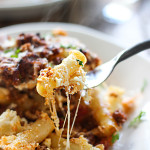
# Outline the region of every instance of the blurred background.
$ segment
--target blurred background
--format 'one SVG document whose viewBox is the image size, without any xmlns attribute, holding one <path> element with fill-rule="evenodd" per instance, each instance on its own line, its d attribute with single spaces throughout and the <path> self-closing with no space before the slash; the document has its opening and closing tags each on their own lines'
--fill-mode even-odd
<svg viewBox="0 0 150 150">
<path fill-rule="evenodd" d="M 38 22 L 66 22 L 79 24 L 87 26 L 98 30 L 111 36 L 118 41 L 118 42 L 126 47 L 129 47 L 135 44 L 144 40 L 148 40 L 150 37 L 150 0 L 0 0 L 0 27 L 4 27 L 7 26 L 21 23 Z M 150 54 L 147 50 L 144 55 Z"/>
</svg>

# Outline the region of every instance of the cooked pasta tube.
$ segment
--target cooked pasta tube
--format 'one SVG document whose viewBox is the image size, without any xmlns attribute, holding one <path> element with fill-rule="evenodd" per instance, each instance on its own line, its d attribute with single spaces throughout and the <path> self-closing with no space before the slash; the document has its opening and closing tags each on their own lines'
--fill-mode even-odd
<svg viewBox="0 0 150 150">
<path fill-rule="evenodd" d="M 47 114 L 43 113 L 41 116 L 41 118 L 39 119 L 34 123 L 29 126 L 27 130 L 24 131 L 17 134 L 18 135 L 6 136 L 2 136 L 0 140 L 0 148 L 4 149 L 5 150 L 34 150 L 38 145 L 38 143 L 42 142 L 54 129 L 54 125 L 50 118 L 49 118 Z"/>
<path fill-rule="evenodd" d="M 6 110 L 5 113 L 4 111 L 0 117 L 0 137 L 4 135 L 10 135 L 15 134 L 21 131 L 22 127 L 21 126 L 20 120 L 21 122 L 21 120 L 19 116 L 17 116 L 16 111 L 10 110 Z"/>
<path fill-rule="evenodd" d="M 55 125 L 58 130 L 59 126 L 59 120 L 57 116 L 55 105 L 54 93 L 54 89 L 64 87 L 67 95 L 67 107 L 68 121 L 67 140 L 66 149 L 70 149 L 69 139 L 70 119 L 70 105 L 69 94 L 73 94 L 80 90 L 81 90 L 84 88 L 85 76 L 86 74 L 82 68 L 85 64 L 87 60 L 83 53 L 80 53 L 82 52 L 75 50 L 73 50 L 69 52 L 69 56 L 63 60 L 61 64 L 56 66 L 52 69 L 51 67 L 45 69 L 40 72 L 40 75 L 37 80 L 37 90 L 40 95 L 46 98 L 46 105 L 47 103 L 50 107 L 50 110 L 52 115 L 51 118 L 53 118 Z"/>
<path fill-rule="evenodd" d="M 110 86 L 108 89 L 108 95 L 107 96 L 109 105 L 109 109 L 111 112 L 112 113 L 116 111 L 117 110 L 123 110 L 122 104 L 123 100 L 122 95 L 123 97 L 124 92 L 121 88 L 113 86 Z"/>
<path fill-rule="evenodd" d="M 118 127 L 116 123 L 111 115 L 111 113 L 107 106 L 104 106 L 107 104 L 103 104 L 103 103 L 100 99 L 98 95 L 98 91 L 95 89 L 91 91 L 91 96 L 92 98 L 90 102 L 90 106 L 92 110 L 93 114 L 93 115 L 97 121 L 97 122 L 99 125 L 99 129 L 101 130 L 102 136 L 110 136 L 116 131 Z"/>
<path fill-rule="evenodd" d="M 99 148 L 93 147 L 90 143 L 89 145 L 87 141 L 84 137 L 80 136 L 79 138 L 74 138 L 70 139 L 70 150 L 104 150 L 103 147 L 104 149 L 103 145 L 99 146 Z M 50 135 L 51 139 L 51 147 L 52 149 L 56 149 L 57 150 L 57 149 L 64 150 L 66 149 L 67 140 L 63 138 L 60 139 L 59 146 L 58 144 L 59 138 L 60 137 L 53 133 Z"/>
</svg>

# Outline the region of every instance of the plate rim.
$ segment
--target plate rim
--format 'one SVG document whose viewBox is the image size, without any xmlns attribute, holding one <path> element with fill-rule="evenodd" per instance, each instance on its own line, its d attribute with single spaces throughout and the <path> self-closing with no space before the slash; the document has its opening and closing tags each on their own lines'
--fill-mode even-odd
<svg viewBox="0 0 150 150">
<path fill-rule="evenodd" d="M 125 49 L 127 48 L 124 43 L 118 40 L 116 39 L 118 38 L 113 38 L 113 37 L 106 34 L 100 31 L 83 25 L 71 23 L 54 22 L 33 22 L 29 23 L 24 23 L 20 24 L 12 25 L 5 27 L 0 28 L 0 34 L 9 34 L 10 31 L 10 34 L 16 33 L 21 33 L 16 31 L 14 31 L 20 28 L 25 28 L 25 30 L 21 32 L 30 31 L 26 28 L 29 27 L 31 28 L 33 26 L 34 28 L 32 29 L 33 31 L 37 29 L 42 27 L 42 30 L 39 31 L 43 31 L 47 29 L 43 29 L 43 27 L 47 27 L 45 28 L 51 27 L 53 26 L 57 28 L 57 27 L 66 28 L 66 30 L 70 30 L 70 31 L 74 32 L 73 28 L 77 29 L 76 30 L 76 32 L 83 33 L 88 35 L 92 35 L 96 37 L 97 38 L 109 43 L 118 47 L 121 49 Z M 147 63 L 149 63 L 150 65 L 150 59 L 149 59 L 146 57 L 139 55 L 135 55 L 140 59 L 141 59 Z M 13 33 L 12 32 L 13 29 Z"/>
<path fill-rule="evenodd" d="M 54 3 L 66 1 L 68 0 L 51 0 L 49 1 L 45 1 L 37 3 L 33 2 L 35 3 L 30 3 L 20 4 L 16 5 L 18 4 L 13 5 L 1 6 L 0 7 L 0 11 L 7 10 L 14 10 L 21 9 L 30 8 L 37 7 L 41 7 L 53 4 Z"/>
</svg>

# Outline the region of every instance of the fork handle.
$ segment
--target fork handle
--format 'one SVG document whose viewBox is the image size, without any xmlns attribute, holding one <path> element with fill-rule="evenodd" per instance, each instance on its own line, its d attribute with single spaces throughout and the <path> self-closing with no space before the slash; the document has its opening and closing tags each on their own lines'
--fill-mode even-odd
<svg viewBox="0 0 150 150">
<path fill-rule="evenodd" d="M 117 58 L 116 65 L 120 62 L 138 53 L 142 51 L 146 50 L 150 48 L 150 40 L 148 41 L 146 41 L 141 43 L 134 46 L 129 49 L 123 51 L 118 54 L 114 59 L 116 60 Z"/>
</svg>

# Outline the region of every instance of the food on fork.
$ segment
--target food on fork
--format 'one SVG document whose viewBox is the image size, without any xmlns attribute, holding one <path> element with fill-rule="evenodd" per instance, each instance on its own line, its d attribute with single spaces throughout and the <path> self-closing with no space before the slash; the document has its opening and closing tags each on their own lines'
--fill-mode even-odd
<svg viewBox="0 0 150 150">
<path fill-rule="evenodd" d="M 40 71 L 40 75 L 37 80 L 37 90 L 40 95 L 44 97 L 49 97 L 49 98 L 53 97 L 54 89 L 61 87 L 64 87 L 66 91 L 70 94 L 73 94 L 83 89 L 84 88 L 85 76 L 86 74 L 82 68 L 85 64 L 86 62 L 86 58 L 81 52 L 76 50 L 73 50 L 69 52 L 69 56 L 67 58 L 63 59 L 62 63 L 58 65 L 53 68 L 49 67 L 45 69 Z"/>
</svg>

